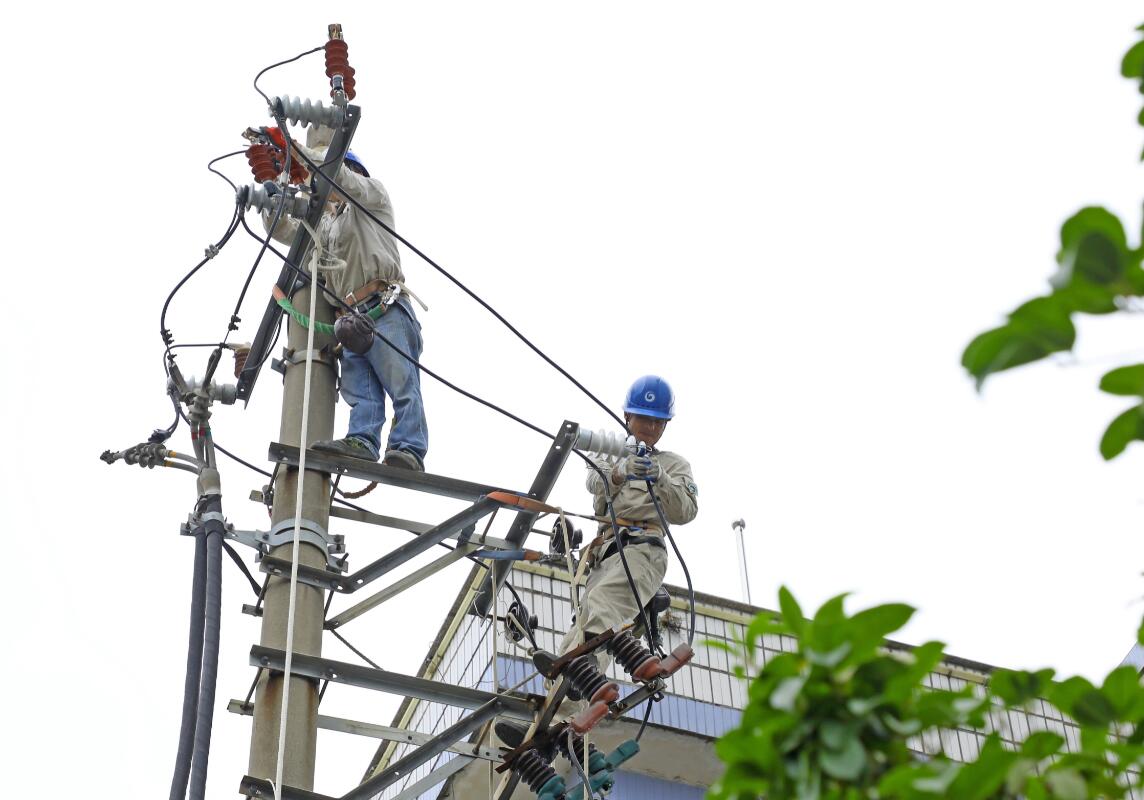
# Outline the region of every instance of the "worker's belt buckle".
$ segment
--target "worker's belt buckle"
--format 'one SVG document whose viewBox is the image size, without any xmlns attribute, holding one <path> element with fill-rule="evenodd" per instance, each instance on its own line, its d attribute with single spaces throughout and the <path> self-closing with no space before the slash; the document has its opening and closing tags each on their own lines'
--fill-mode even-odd
<svg viewBox="0 0 1144 800">
<path fill-rule="evenodd" d="M 367 313 L 380 305 L 387 306 L 386 297 L 387 293 L 376 291 L 367 296 L 364 300 L 360 300 L 352 306 L 355 311 L 359 313 Z"/>
</svg>

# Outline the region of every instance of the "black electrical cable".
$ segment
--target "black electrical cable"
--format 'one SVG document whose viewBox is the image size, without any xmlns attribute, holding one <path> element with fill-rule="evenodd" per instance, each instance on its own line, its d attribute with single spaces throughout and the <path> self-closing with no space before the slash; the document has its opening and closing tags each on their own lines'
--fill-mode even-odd
<svg viewBox="0 0 1144 800">
<path fill-rule="evenodd" d="M 499 314 L 446 271 L 366 209 L 304 154 L 298 151 L 310 169 L 320 175 L 368 217 L 420 256 L 489 310 L 530 347 L 604 409 L 627 430 L 625 422 L 570 375 L 547 357 Z M 455 385 L 428 368 L 393 344 L 390 340 L 375 329 L 374 334 L 400 355 L 422 371 L 465 397 L 489 408 L 550 439 L 555 438 L 552 434 L 506 410 Z M 628 582 L 639 610 L 639 617 L 646 630 L 651 630 L 618 534 L 618 522 L 610 500 L 608 505 L 614 536 Z M 304 281 L 314 284 L 310 276 L 271 246 L 268 239 L 263 239 L 253 232 L 242 218 L 242 225 L 249 234 L 263 245 L 259 258 L 268 249 L 277 256 Z M 607 482 L 603 472 L 582 452 L 573 450 L 587 463 Z M 338 304 L 348 309 L 348 305 L 319 282 L 317 285 Z M 283 125 L 283 132 L 287 139 L 287 151 L 291 151 L 289 136 Z M 679 550 L 672 539 L 673 548 L 679 556 Z M 695 609 L 692 601 L 692 617 L 694 622 Z M 685 573 L 690 584 L 690 577 L 684 564 Z M 284 205 L 280 204 L 277 210 L 281 211 Z M 277 224 L 277 217 L 271 228 Z"/>
<path fill-rule="evenodd" d="M 166 326 L 166 315 L 171 302 L 182 286 L 224 247 L 237 229 L 241 215 L 238 203 L 235 202 L 234 214 L 225 234 L 217 243 L 208 248 L 205 257 L 193 267 L 176 285 L 169 294 L 163 305 L 160 317 L 160 333 L 164 343 L 169 350 L 173 343 L 173 336 Z"/>
<path fill-rule="evenodd" d="M 647 726 L 651 713 L 654 696 L 649 696 L 645 704 L 645 709 L 644 716 L 639 729 L 635 738 L 637 743 L 642 736 Z"/>
<path fill-rule="evenodd" d="M 623 420 L 573 376 L 536 346 L 502 315 L 445 269 L 426 254 L 367 209 L 357 200 L 351 196 L 304 153 L 299 150 L 302 160 L 306 162 L 307 166 L 327 181 L 344 197 L 372 221 L 402 243 L 487 310 L 535 353 L 578 388 L 627 431 L 627 426 Z"/>
<path fill-rule="evenodd" d="M 224 345 L 232 331 L 236 330 L 240 321 L 239 313 L 252 280 L 269 245 L 269 238 L 276 229 L 282 217 L 286 205 L 284 196 L 277 205 L 270 227 L 270 233 L 259 251 L 247 275 L 240 292 L 229 322 L 227 332 L 223 339 Z M 288 175 L 291 165 L 291 153 L 288 147 L 285 158 L 285 170 Z M 243 211 L 238 212 L 243 219 L 243 226 L 245 227 L 245 215 Z M 280 123 L 284 129 L 284 123 Z"/>
<path fill-rule="evenodd" d="M 607 487 L 610 481 L 597 464 L 578 450 L 574 450 L 593 468 L 604 483 L 604 495 L 613 533 L 613 540 L 617 547 L 617 552 L 620 557 L 624 572 L 637 606 L 640 621 L 646 632 L 651 630 L 644 606 L 628 564 L 613 503 L 607 492 Z M 665 655 L 661 647 L 657 646 L 660 656 Z"/>
<path fill-rule="evenodd" d="M 471 400 L 487 407 L 550 439 L 554 439 L 554 436 L 541 428 L 496 405 L 477 396 L 453 384 L 425 366 L 393 344 L 389 339 L 375 329 L 374 334 L 400 355 L 421 370 L 443 384 Z M 628 583 L 636 603 L 640 620 L 646 630 L 651 630 L 645 610 L 629 566 L 618 529 L 618 524 L 614 510 L 609 499 L 608 508 L 610 514 L 614 537 Z M 267 248 L 276 255 L 302 279 L 313 284 L 312 280 L 301 268 L 294 264 L 270 245 L 268 239 L 263 239 L 252 231 L 243 219 L 242 224 L 248 233 L 263 244 L 263 253 Z M 347 198 L 352 202 L 376 223 L 391 233 L 437 268 L 435 263 L 393 231 L 352 198 Z M 312 161 L 302 154 L 303 158 L 310 167 L 320 174 L 345 196 L 346 192 L 321 171 Z M 573 450 L 587 463 L 600 474 L 606 485 L 607 479 L 591 459 L 578 450 Z M 349 308 L 341 298 L 337 298 L 329 289 L 319 283 L 319 287 L 336 301 L 339 305 Z M 599 400 L 568 375 L 563 373 L 590 397 L 602 406 Z M 610 409 L 606 409 L 611 416 L 621 422 L 627 431 L 627 426 Z M 656 647 L 661 656 L 666 655 L 660 645 Z M 510 324 L 510 329 L 519 336 L 521 335 Z M 694 621 L 695 608 L 692 601 L 692 616 Z M 453 279 L 459 285 L 468 292 L 468 289 Z M 535 348 L 531 343 L 524 339 L 529 346 Z M 672 540 L 674 546 L 678 557 L 678 549 Z M 453 278 L 442 270 L 443 275 Z M 472 295 L 476 299 L 487 306 L 484 302 Z M 496 314 L 490 306 L 489 310 Z M 470 560 L 477 560 L 470 556 Z M 689 573 L 687 578 L 690 584 Z M 559 369 L 558 365 L 552 364 Z M 545 355 L 545 360 L 549 360 Z M 503 321 L 501 317 L 497 315 Z"/>
<path fill-rule="evenodd" d="M 191 606 L 183 703 L 175 767 L 169 796 L 170 800 L 185 800 L 190 773 L 202 667 L 204 617 L 206 585 L 206 563 L 207 557 L 206 538 L 201 529 L 195 535 L 195 552 L 193 566 Z"/>
<path fill-rule="evenodd" d="M 439 375 L 399 348 L 391 341 L 374 328 L 374 335 L 400 355 L 426 374 L 438 381 L 447 387 L 473 401 L 485 406 L 542 435 L 549 439 L 555 438 L 552 434 L 497 405 L 461 388 Z M 307 274 L 287 258 L 278 253 L 273 248 L 269 248 L 271 252 L 279 256 L 288 267 L 302 277 L 308 280 Z M 249 234 L 261 241 L 260 237 L 244 224 Z M 321 284 L 316 284 L 326 293 L 333 294 Z M 342 299 L 334 297 L 340 304 L 349 308 Z"/>
<path fill-rule="evenodd" d="M 205 608 L 204 613 L 204 642 L 197 717 L 194 736 L 194 746 L 190 777 L 190 800 L 203 800 L 205 792 L 217 681 L 221 620 L 221 546 L 224 534 L 222 522 L 215 519 L 209 519 L 204 523 L 207 548 Z M 221 511 L 221 504 L 214 495 L 214 502 L 207 510 Z"/>
<path fill-rule="evenodd" d="M 648 493 L 652 500 L 665 534 L 679 560 L 684 573 L 688 588 L 690 609 L 690 624 L 688 638 L 688 646 L 693 644 L 696 626 L 696 607 L 695 596 L 690 573 L 671 532 L 658 498 L 653 489 L 653 482 L 648 480 Z"/>
<path fill-rule="evenodd" d="M 213 168 L 214 164 L 226 158 L 245 154 L 247 150 L 237 150 L 215 158 L 208 162 L 207 169 L 221 178 L 231 186 L 232 190 L 237 194 L 238 188 L 226 175 Z"/>
<path fill-rule="evenodd" d="M 383 669 L 381 666 L 369 658 L 362 652 L 354 646 L 335 629 L 331 629 L 330 632 L 348 648 L 375 669 Z"/>
<path fill-rule="evenodd" d="M 261 469 L 240 458 L 224 448 L 215 441 L 214 444 L 215 449 L 222 453 L 234 461 L 266 477 L 272 477 L 271 473 Z"/>
<path fill-rule="evenodd" d="M 238 567 L 252 587 L 256 596 L 260 595 L 262 590 L 261 586 L 255 579 L 235 549 L 228 543 L 224 541 L 222 546 L 232 560 Z"/>
<path fill-rule="evenodd" d="M 255 77 L 253 81 L 253 85 L 256 92 L 264 99 L 268 106 L 271 104 L 271 100 L 258 86 L 258 80 L 267 72 L 272 69 L 298 60 L 306 56 L 325 49 L 323 45 L 301 53 L 294 57 L 271 65 L 260 71 Z"/>
</svg>

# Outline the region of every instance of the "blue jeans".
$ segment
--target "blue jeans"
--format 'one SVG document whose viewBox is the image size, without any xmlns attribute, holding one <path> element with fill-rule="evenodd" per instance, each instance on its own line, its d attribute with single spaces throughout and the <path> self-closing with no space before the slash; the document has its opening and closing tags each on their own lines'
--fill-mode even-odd
<svg viewBox="0 0 1144 800">
<path fill-rule="evenodd" d="M 365 443 L 375 457 L 380 455 L 380 431 L 386 420 L 385 396 L 389 395 L 393 403 L 394 418 L 385 450 L 397 449 L 413 453 L 423 462 L 428 449 L 428 433 L 421 392 L 418 368 L 376 336 L 370 350 L 362 356 L 343 349 L 341 367 L 341 395 L 351 407 L 348 435 Z M 420 360 L 423 345 L 420 326 L 406 297 L 400 297 L 375 323 L 375 329 L 397 348 L 415 359 Z"/>
</svg>

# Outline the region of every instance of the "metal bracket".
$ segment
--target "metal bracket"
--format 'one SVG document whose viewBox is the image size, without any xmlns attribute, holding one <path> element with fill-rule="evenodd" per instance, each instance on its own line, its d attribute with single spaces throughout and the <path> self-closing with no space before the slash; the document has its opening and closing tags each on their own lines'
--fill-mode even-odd
<svg viewBox="0 0 1144 800">
<path fill-rule="evenodd" d="M 347 568 L 347 559 L 345 555 L 344 535 L 330 534 L 319 524 L 310 520 L 302 519 L 299 526 L 299 540 L 324 551 L 327 555 L 327 564 L 330 569 L 343 573 Z M 268 532 L 256 530 L 237 530 L 231 525 L 227 527 L 226 537 L 253 548 L 259 552 L 259 559 L 268 554 L 270 549 L 293 541 L 294 525 L 295 520 L 292 518 L 281 521 Z"/>
</svg>

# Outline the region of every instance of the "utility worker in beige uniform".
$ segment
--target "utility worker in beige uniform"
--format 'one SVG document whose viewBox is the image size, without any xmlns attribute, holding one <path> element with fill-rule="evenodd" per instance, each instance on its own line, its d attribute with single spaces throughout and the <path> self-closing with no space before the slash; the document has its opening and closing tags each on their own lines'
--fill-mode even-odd
<svg viewBox="0 0 1144 800">
<path fill-rule="evenodd" d="M 375 316 L 374 328 L 381 336 L 374 336 L 369 350 L 362 355 L 343 348 L 341 355 L 341 394 L 351 407 L 347 437 L 338 440 L 313 442 L 311 448 L 376 461 L 382 456 L 380 431 L 386 420 L 386 394 L 393 402 L 393 421 L 384 451 L 384 464 L 417 471 L 422 470 L 429 442 L 418 368 L 393 347 L 419 361 L 423 346 L 421 327 L 412 309 L 394 237 L 334 191 L 317 227 L 315 248 L 326 264 L 334 263 L 336 268 L 322 267 L 330 289 L 357 311 Z M 393 206 L 384 185 L 372 177 L 359 158 L 350 150 L 334 180 L 351 197 L 392 228 L 394 224 Z M 293 241 L 299 222 L 283 217 L 271 235 L 286 244 Z M 316 164 L 324 162 L 324 152 L 293 144 Z M 270 214 L 264 213 L 264 222 L 269 226 Z"/>
<path fill-rule="evenodd" d="M 593 496 L 596 515 L 608 516 L 607 503 L 610 499 L 616 517 L 633 524 L 619 528 L 632 581 L 628 579 L 609 523 L 601 523 L 600 532 L 605 537 L 595 554 L 595 564 L 590 573 L 580 603 L 580 617 L 562 641 L 558 653 L 563 654 L 594 635 L 634 620 L 660 587 L 666 572 L 668 558 L 663 527 L 649 492 L 654 491 L 668 525 L 688 524 L 697 514 L 697 489 L 689 463 L 682 456 L 655 448 L 674 413 L 674 395 L 666 380 L 652 375 L 639 378 L 631 385 L 624 408 L 625 420 L 635 439 L 647 446 L 646 454 L 631 453 L 617 460 L 593 459 L 598 469 L 589 468 L 586 485 Z M 603 671 L 611 658 L 602 650 L 596 653 Z M 638 605 L 632 590 L 633 582 L 639 597 Z"/>
</svg>

